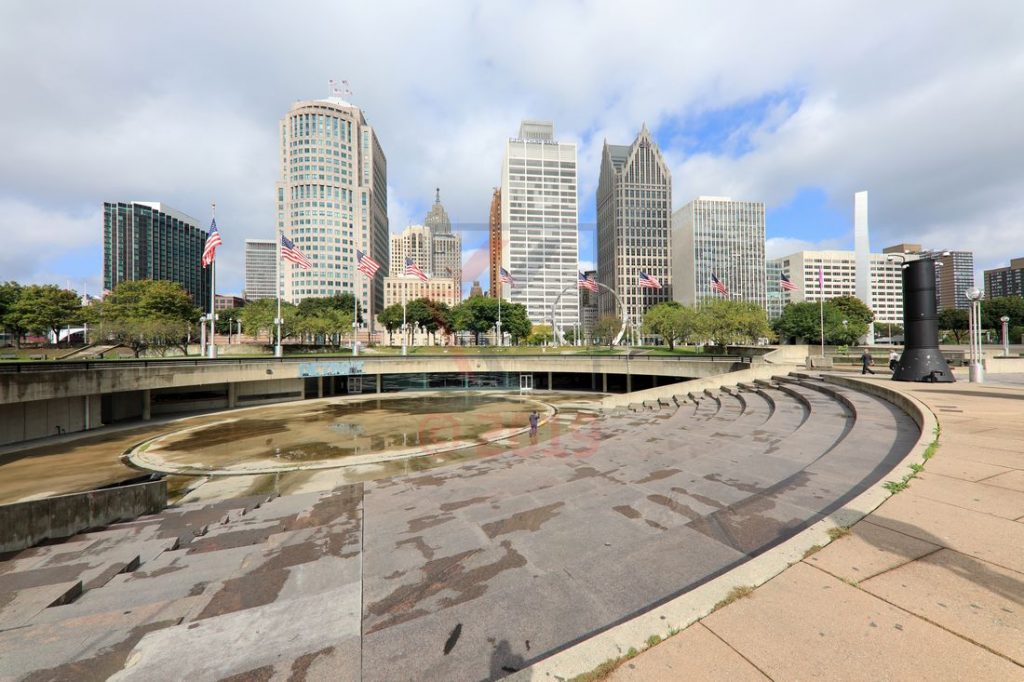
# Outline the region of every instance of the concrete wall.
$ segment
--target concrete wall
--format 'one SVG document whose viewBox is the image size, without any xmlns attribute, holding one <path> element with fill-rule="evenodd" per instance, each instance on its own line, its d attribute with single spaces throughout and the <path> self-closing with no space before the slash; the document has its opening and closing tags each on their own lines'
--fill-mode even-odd
<svg viewBox="0 0 1024 682">
<path fill-rule="evenodd" d="M 167 500 L 167 485 L 165 480 L 52 497 L 45 499 L 0 506 L 0 553 L 20 550 L 34 545 L 45 539 L 66 538 L 87 529 L 101 527 L 120 520 L 130 520 L 142 515 L 156 513 L 165 508 Z"/>
<path fill-rule="evenodd" d="M 300 379 L 273 379 L 265 381 L 239 382 L 234 385 L 236 406 L 248 406 L 293 400 L 299 400 L 303 398 L 304 381 Z"/>
<path fill-rule="evenodd" d="M 0 404 L 0 445 L 8 444 L 65 433 L 81 431 L 101 426 L 101 400 L 95 396 L 77 396 L 68 398 L 59 398 L 10 404 Z"/>
<path fill-rule="evenodd" d="M 741 383 L 751 383 L 757 380 L 767 380 L 776 375 L 783 374 L 798 368 L 794 365 L 790 366 L 775 364 L 773 365 L 763 365 L 717 376 L 680 382 L 645 390 L 616 395 L 606 396 L 602 401 L 602 407 L 627 406 L 634 403 L 641 403 L 647 400 L 668 399 L 677 394 L 685 395 L 691 392 L 701 393 L 706 389 L 716 389 L 724 385 L 729 386 Z"/>
</svg>

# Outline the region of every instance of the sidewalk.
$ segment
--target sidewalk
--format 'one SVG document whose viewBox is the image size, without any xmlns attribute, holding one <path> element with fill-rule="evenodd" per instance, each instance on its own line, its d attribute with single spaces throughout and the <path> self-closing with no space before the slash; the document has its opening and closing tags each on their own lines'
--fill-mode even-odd
<svg viewBox="0 0 1024 682">
<path fill-rule="evenodd" d="M 620 666 L 608 679 L 613 681 L 744 680 L 1024 680 L 1024 384 L 998 386 L 960 382 L 953 384 L 898 384 L 899 389 L 913 394 L 935 413 L 942 428 L 939 450 L 909 485 L 852 528 L 850 533 L 800 561 L 760 587 Z"/>
</svg>

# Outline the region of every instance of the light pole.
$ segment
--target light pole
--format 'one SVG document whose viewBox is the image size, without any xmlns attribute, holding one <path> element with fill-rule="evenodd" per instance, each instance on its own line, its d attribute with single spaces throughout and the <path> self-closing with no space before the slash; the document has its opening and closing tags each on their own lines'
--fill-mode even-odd
<svg viewBox="0 0 1024 682">
<path fill-rule="evenodd" d="M 206 354 L 206 333 L 207 329 L 206 327 L 206 323 L 208 319 L 204 313 L 199 319 L 200 323 L 201 335 L 200 347 L 201 345 L 200 354 L 202 356 Z"/>
<path fill-rule="evenodd" d="M 274 324 L 276 325 L 277 335 L 275 350 L 275 357 L 283 357 L 282 334 L 282 330 L 284 322 L 283 317 L 275 317 Z"/>
<path fill-rule="evenodd" d="M 1010 318 L 1004 315 L 1000 319 L 1002 326 L 1003 357 L 1009 357 L 1009 347 L 1008 324 Z"/>
<path fill-rule="evenodd" d="M 984 368 L 982 363 L 981 336 L 981 309 L 980 300 L 983 294 L 978 288 L 973 287 L 964 293 L 971 303 L 969 319 L 970 354 L 969 367 L 969 381 L 973 383 L 984 383 Z"/>
<path fill-rule="evenodd" d="M 352 353 L 353 357 L 359 356 L 359 345 L 357 333 L 358 331 L 358 321 L 354 320 L 352 324 L 353 330 L 353 336 Z"/>
</svg>

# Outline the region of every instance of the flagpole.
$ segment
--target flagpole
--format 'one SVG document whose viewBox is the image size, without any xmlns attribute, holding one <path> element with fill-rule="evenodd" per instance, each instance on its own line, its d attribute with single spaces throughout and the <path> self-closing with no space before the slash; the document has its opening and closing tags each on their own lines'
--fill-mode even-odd
<svg viewBox="0 0 1024 682">
<path fill-rule="evenodd" d="M 503 346 L 503 338 L 501 328 L 502 327 L 501 320 L 501 309 L 502 291 L 503 285 L 499 281 L 498 296 L 498 308 L 497 331 L 497 346 Z"/>
<path fill-rule="evenodd" d="M 210 318 L 210 332 L 208 352 L 208 359 L 214 359 L 217 357 L 217 352 L 214 335 L 215 335 L 215 322 L 216 318 L 215 307 L 216 271 L 216 261 L 214 256 L 211 262 L 211 282 L 210 301 L 211 305 Z M 214 201 L 211 204 L 211 212 L 212 218 L 215 222 L 215 211 L 216 205 Z"/>
<path fill-rule="evenodd" d="M 281 301 L 281 277 L 282 243 L 281 238 L 284 234 L 279 230 L 277 249 L 278 251 L 276 278 L 277 310 L 275 320 L 276 332 L 277 330 L 275 349 L 275 357 L 283 357 L 283 350 L 281 334 L 282 330 Z"/>
<path fill-rule="evenodd" d="M 402 340 L 401 355 L 403 356 L 407 355 L 407 332 L 406 309 L 406 295 L 407 289 L 405 280 L 402 284 L 403 295 L 402 293 L 403 302 L 402 300 L 403 311 Z"/>
<path fill-rule="evenodd" d="M 353 281 L 353 339 L 352 356 L 358 356 L 358 341 L 357 337 L 358 321 L 358 304 L 357 293 L 358 289 L 357 285 L 359 272 L 357 268 L 354 274 Z"/>
</svg>

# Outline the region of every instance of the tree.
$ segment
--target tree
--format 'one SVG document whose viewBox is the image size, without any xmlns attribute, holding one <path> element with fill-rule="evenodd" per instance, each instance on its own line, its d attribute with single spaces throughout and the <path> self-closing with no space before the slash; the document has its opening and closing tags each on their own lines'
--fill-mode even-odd
<svg viewBox="0 0 1024 682">
<path fill-rule="evenodd" d="M 818 338 L 820 333 L 819 310 L 817 304 L 805 302 L 786 304 L 780 317 L 776 319 L 773 326 L 780 339 L 803 339 L 807 341 Z"/>
<path fill-rule="evenodd" d="M 847 320 L 851 325 L 856 322 L 863 323 L 866 335 L 868 325 L 874 320 L 874 314 L 867 305 L 855 296 L 846 295 L 833 298 L 827 301 L 825 305 L 830 305 L 840 312 L 843 318 Z"/>
<path fill-rule="evenodd" d="M 551 325 L 545 324 L 541 324 L 533 326 L 527 340 L 527 345 L 543 345 L 552 341 L 554 337 L 553 331 Z"/>
<path fill-rule="evenodd" d="M 454 307 L 451 312 L 452 323 L 456 331 L 467 331 L 475 333 L 475 342 L 479 346 L 480 334 L 492 330 L 497 320 L 498 306 L 497 299 L 484 296 L 473 296 Z"/>
<path fill-rule="evenodd" d="M 221 310 L 217 314 L 217 319 L 215 323 L 216 330 L 218 334 L 232 334 L 236 332 L 238 327 L 237 321 L 240 319 L 240 312 L 243 308 L 230 308 Z"/>
<path fill-rule="evenodd" d="M 1024 297 L 1015 296 L 998 297 L 985 300 L 981 302 L 982 314 L 982 324 L 984 328 L 997 330 L 1001 330 L 1002 323 L 999 318 L 1006 316 L 1010 318 L 1009 327 L 1015 327 L 1024 324 Z"/>
<path fill-rule="evenodd" d="M 697 332 L 713 344 L 721 347 L 745 343 L 753 343 L 762 338 L 770 337 L 772 329 L 768 321 L 766 313 L 762 307 L 753 302 L 722 299 L 705 301 L 698 310 Z"/>
<path fill-rule="evenodd" d="M 509 333 L 513 346 L 530 337 L 533 326 L 529 319 L 525 305 L 517 303 L 511 303 L 503 302 L 502 307 L 502 330 Z"/>
<path fill-rule="evenodd" d="M 90 307 L 88 312 L 91 319 L 99 324 L 101 334 L 114 339 L 132 349 L 137 358 L 148 347 L 155 347 L 163 356 L 169 347 L 177 346 L 187 355 L 189 342 L 201 312 L 193 303 L 188 292 L 177 282 L 154 280 L 134 280 L 121 282 L 102 301 Z"/>
<path fill-rule="evenodd" d="M 255 337 L 262 333 L 266 333 L 272 342 L 275 340 L 276 328 L 274 321 L 277 316 L 277 299 L 260 299 L 248 303 L 241 311 L 239 315 L 244 329 L 250 334 Z M 295 333 L 299 316 L 297 306 L 287 302 L 281 302 L 281 311 L 284 322 L 282 333 L 285 339 Z"/>
<path fill-rule="evenodd" d="M 660 336 L 668 343 L 670 350 L 674 348 L 675 342 L 687 342 L 693 339 L 698 327 L 698 316 L 695 308 L 683 306 L 676 301 L 667 301 L 656 305 L 648 310 L 643 319 L 643 331 L 647 334 L 655 334 Z"/>
<path fill-rule="evenodd" d="M 55 285 L 30 285 L 21 289 L 5 319 L 10 318 L 10 324 L 31 331 L 43 334 L 52 332 L 59 345 L 59 333 L 61 328 L 81 321 L 81 306 L 79 297 L 75 292 L 63 289 Z"/>
<path fill-rule="evenodd" d="M 21 340 L 27 330 L 21 325 L 18 317 L 13 314 L 14 305 L 19 297 L 22 289 L 21 285 L 13 281 L 0 283 L 0 328 L 12 336 L 16 347 L 20 348 Z"/>
<path fill-rule="evenodd" d="M 403 317 L 403 308 L 401 304 L 396 303 L 384 309 L 378 316 L 379 321 L 389 333 L 389 345 L 393 345 L 393 333 L 401 328 Z"/>
<path fill-rule="evenodd" d="M 614 315 L 606 315 L 599 318 L 594 325 L 592 332 L 592 337 L 596 343 L 606 344 L 611 348 L 615 339 L 622 327 L 622 320 Z"/>
<path fill-rule="evenodd" d="M 965 310 L 953 308 L 948 308 L 938 311 L 938 329 L 952 333 L 955 343 L 959 344 L 965 339 L 969 329 L 969 312 Z"/>
</svg>

